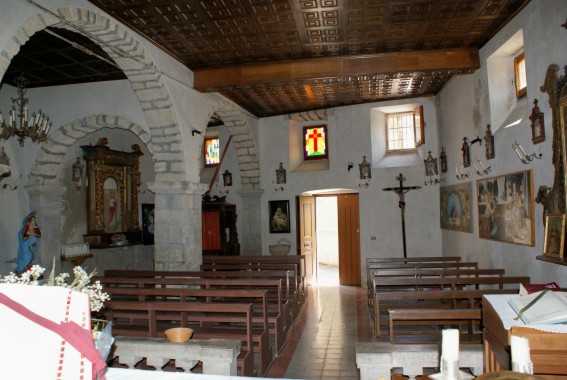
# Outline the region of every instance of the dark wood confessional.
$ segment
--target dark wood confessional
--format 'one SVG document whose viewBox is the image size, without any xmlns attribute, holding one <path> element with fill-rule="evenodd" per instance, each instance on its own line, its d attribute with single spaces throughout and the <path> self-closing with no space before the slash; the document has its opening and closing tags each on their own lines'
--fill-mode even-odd
<svg viewBox="0 0 567 380">
<path fill-rule="evenodd" d="M 202 227 L 203 255 L 218 255 L 235 256 L 240 255 L 240 248 L 236 224 L 237 214 L 235 205 L 222 201 L 222 198 L 215 198 L 215 200 L 208 201 L 204 200 L 202 206 Z"/>
</svg>

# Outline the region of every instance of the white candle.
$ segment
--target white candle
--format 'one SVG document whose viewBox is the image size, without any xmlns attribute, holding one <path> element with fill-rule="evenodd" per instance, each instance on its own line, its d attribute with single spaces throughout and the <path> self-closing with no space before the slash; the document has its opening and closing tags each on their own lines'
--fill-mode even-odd
<svg viewBox="0 0 567 380">
<path fill-rule="evenodd" d="M 528 156 L 527 155 L 523 148 L 520 144 L 517 144 L 517 145 L 521 151 L 524 155 L 524 156 Z"/>
<path fill-rule="evenodd" d="M 453 361 L 458 361 L 459 357 L 459 330 L 455 329 L 447 329 L 442 331 L 442 358 L 450 362 Z"/>
<path fill-rule="evenodd" d="M 459 167 L 455 167 L 455 171 L 457 176 L 459 175 L 458 168 Z"/>
</svg>

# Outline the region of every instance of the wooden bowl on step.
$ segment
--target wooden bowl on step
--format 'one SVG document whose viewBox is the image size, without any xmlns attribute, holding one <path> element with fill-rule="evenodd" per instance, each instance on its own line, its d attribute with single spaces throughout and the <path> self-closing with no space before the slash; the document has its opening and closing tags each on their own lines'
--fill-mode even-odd
<svg viewBox="0 0 567 380">
<path fill-rule="evenodd" d="M 175 328 L 171 328 L 167 330 L 164 332 L 168 340 L 173 343 L 184 343 L 188 341 L 191 337 L 194 331 L 190 328 L 184 327 L 177 327 Z"/>
</svg>

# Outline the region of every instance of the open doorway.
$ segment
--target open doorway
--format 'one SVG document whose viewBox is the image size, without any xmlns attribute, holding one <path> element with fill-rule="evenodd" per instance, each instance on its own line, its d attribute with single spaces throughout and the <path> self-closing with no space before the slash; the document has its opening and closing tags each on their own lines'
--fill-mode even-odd
<svg viewBox="0 0 567 380">
<path fill-rule="evenodd" d="M 315 196 L 316 228 L 317 252 L 317 286 L 339 286 L 339 257 L 338 226 L 337 196 Z"/>
<path fill-rule="evenodd" d="M 316 192 L 307 192 L 297 197 L 298 223 L 298 252 L 305 257 L 305 272 L 308 283 L 315 284 L 336 281 L 336 275 L 322 276 L 336 267 L 338 262 L 338 281 L 340 285 L 360 286 L 360 265 L 359 206 L 357 192 L 336 190 L 320 190 Z M 319 206 L 315 205 L 318 199 Z"/>
</svg>

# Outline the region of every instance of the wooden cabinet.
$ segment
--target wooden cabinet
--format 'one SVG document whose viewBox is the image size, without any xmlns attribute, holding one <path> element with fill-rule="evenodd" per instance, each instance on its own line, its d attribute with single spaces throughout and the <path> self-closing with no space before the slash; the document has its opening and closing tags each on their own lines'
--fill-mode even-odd
<svg viewBox="0 0 567 380">
<path fill-rule="evenodd" d="M 510 370 L 511 366 L 510 353 L 510 340 L 511 334 L 528 338 L 530 347 L 530 353 L 534 368 L 534 374 L 549 379 L 567 379 L 567 334 L 546 332 L 532 328 L 520 326 L 512 326 L 508 329 L 504 328 L 506 324 L 496 309 L 502 306 L 508 306 L 505 301 L 512 295 L 490 295 L 483 298 L 484 348 L 484 357 L 485 373 L 504 370 Z M 495 302 L 496 300 L 504 302 Z"/>
<path fill-rule="evenodd" d="M 202 205 L 202 243 L 203 255 L 218 255 L 235 256 L 240 255 L 240 248 L 236 224 L 237 217 L 236 206 L 225 202 L 205 201 Z"/>
</svg>

